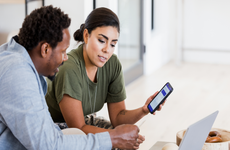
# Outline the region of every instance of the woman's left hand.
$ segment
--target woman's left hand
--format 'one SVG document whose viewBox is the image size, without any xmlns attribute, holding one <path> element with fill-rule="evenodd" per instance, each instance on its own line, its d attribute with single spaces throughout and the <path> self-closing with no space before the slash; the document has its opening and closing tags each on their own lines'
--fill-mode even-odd
<svg viewBox="0 0 230 150">
<path fill-rule="evenodd" d="M 158 91 L 156 92 L 151 96 L 148 98 L 144 106 L 142 108 L 144 109 L 142 109 L 145 114 L 148 114 L 149 112 L 148 107 L 147 109 L 148 104 L 152 101 L 151 100 L 160 92 Z M 163 105 L 165 104 L 166 100 L 159 106 L 160 107 L 156 110 L 159 111 L 161 110 Z M 152 114 L 155 115 L 155 112 Z"/>
</svg>

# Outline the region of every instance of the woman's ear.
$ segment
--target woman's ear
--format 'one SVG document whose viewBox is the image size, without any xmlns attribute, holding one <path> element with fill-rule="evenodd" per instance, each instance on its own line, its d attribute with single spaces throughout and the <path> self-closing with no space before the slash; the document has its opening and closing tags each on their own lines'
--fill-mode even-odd
<svg viewBox="0 0 230 150">
<path fill-rule="evenodd" d="M 84 43 L 86 43 L 87 44 L 89 36 L 88 30 L 86 29 L 84 29 L 83 33 L 83 37 Z"/>
<path fill-rule="evenodd" d="M 43 43 L 41 46 L 41 56 L 44 58 L 46 58 L 49 52 L 50 52 L 50 48 L 48 43 Z"/>
</svg>

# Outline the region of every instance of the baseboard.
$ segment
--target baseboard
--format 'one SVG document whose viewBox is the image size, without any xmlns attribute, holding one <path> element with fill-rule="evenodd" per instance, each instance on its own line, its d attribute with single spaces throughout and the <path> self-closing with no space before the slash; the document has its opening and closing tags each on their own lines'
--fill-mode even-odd
<svg viewBox="0 0 230 150">
<path fill-rule="evenodd" d="M 193 62 L 206 63 L 223 64 L 230 64 L 230 51 L 216 51 L 210 50 L 212 51 L 204 50 L 184 50 L 183 53 L 183 61 L 188 62 Z"/>
</svg>

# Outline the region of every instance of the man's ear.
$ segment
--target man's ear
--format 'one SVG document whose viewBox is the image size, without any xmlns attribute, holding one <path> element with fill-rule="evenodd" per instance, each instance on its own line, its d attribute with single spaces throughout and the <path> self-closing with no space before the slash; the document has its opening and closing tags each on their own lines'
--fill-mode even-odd
<svg viewBox="0 0 230 150">
<path fill-rule="evenodd" d="M 84 29 L 83 35 L 84 43 L 86 43 L 87 44 L 89 36 L 88 30 L 86 29 Z"/>
<path fill-rule="evenodd" d="M 45 44 L 44 42 L 41 46 L 41 56 L 44 58 L 46 58 L 48 54 L 49 54 L 51 50 L 49 44 L 45 42 Z"/>
</svg>

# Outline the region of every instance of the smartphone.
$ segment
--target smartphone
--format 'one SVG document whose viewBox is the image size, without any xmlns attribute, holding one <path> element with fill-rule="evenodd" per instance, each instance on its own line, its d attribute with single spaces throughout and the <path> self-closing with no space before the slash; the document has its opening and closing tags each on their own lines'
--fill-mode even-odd
<svg viewBox="0 0 230 150">
<path fill-rule="evenodd" d="M 173 89 L 170 83 L 168 81 L 159 92 L 148 105 L 149 106 L 147 106 L 150 112 L 150 113 L 154 113 L 158 108 L 160 104 L 162 104 L 167 97 L 172 93 Z"/>
</svg>

